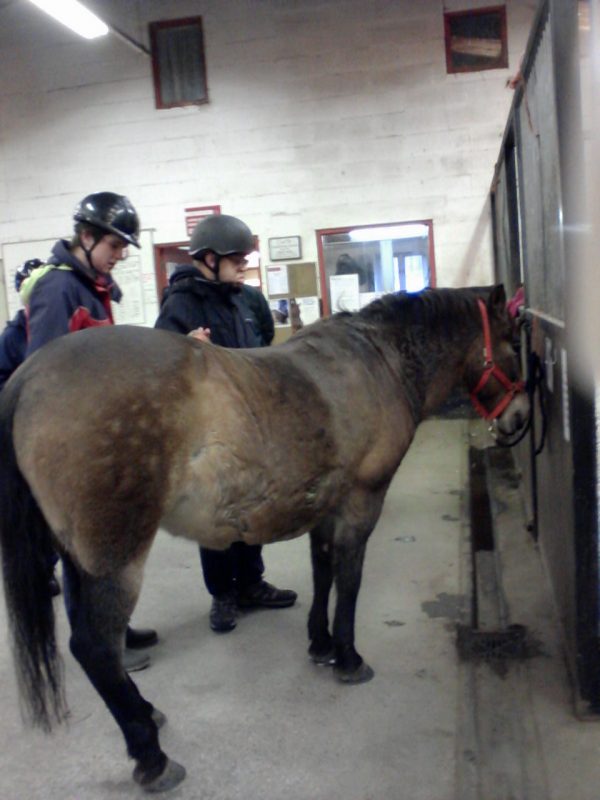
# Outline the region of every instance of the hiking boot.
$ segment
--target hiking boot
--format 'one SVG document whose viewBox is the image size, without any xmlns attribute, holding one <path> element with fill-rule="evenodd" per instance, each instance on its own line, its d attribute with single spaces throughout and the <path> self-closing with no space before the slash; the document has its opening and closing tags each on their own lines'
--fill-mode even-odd
<svg viewBox="0 0 600 800">
<path fill-rule="evenodd" d="M 134 629 L 128 626 L 126 632 L 125 647 L 129 649 L 142 649 L 150 647 L 154 645 L 158 642 L 158 637 L 156 631 L 151 629 Z"/>
<path fill-rule="evenodd" d="M 239 608 L 253 608 L 257 607 L 272 608 L 285 608 L 293 605 L 298 597 L 296 591 L 285 589 L 279 589 L 265 581 L 262 580 L 257 583 L 251 585 L 239 591 L 237 598 L 237 604 Z"/>
<path fill-rule="evenodd" d="M 126 648 L 123 653 L 122 658 L 122 665 L 127 672 L 136 672 L 147 668 L 150 664 L 150 657 L 145 653 L 139 653 L 133 650 L 130 650 Z"/>
<path fill-rule="evenodd" d="M 211 629 L 216 632 L 228 632 L 232 630 L 236 627 L 237 608 L 233 594 L 225 594 L 218 596 L 214 596 L 212 602 L 209 618 Z"/>
</svg>

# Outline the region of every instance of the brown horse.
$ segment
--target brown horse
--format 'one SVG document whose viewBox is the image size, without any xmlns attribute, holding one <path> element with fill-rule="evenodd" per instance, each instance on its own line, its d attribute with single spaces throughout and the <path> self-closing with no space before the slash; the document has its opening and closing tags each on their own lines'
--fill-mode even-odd
<svg viewBox="0 0 600 800">
<path fill-rule="evenodd" d="M 211 548 L 227 548 L 232 542 L 267 543 L 310 532 L 315 594 L 307 623 L 313 660 L 332 664 L 342 682 L 365 682 L 374 674 L 354 648 L 354 618 L 366 544 L 380 514 L 386 491 L 423 417 L 441 404 L 454 385 L 463 380 L 485 417 L 496 417 L 499 434 L 510 435 L 523 425 L 529 404 L 520 384 L 502 286 L 492 290 L 428 290 L 416 295 L 389 295 L 355 314 L 344 313 L 308 326 L 280 347 L 247 351 L 227 350 L 164 331 L 127 327 L 93 329 L 55 340 L 24 363 L 0 394 L 0 526 L 5 590 L 21 690 L 34 722 L 47 729 L 63 716 L 60 661 L 56 651 L 52 605 L 47 578 L 47 550 L 53 545 L 62 555 L 72 651 L 123 731 L 129 755 L 137 761 L 133 778 L 150 792 L 171 788 L 184 778 L 185 770 L 161 751 L 157 730 L 164 718 L 140 693 L 121 665 L 124 632 L 140 591 L 144 565 L 158 527 Z M 334 580 L 338 597 L 331 634 L 327 615 L 328 597 Z"/>
</svg>

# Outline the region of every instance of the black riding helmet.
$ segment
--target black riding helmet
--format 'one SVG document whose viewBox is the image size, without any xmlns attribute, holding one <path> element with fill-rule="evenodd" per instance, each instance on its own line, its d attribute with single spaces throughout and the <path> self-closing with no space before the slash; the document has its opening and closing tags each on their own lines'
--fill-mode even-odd
<svg viewBox="0 0 600 800">
<path fill-rule="evenodd" d="M 249 228 L 244 222 L 237 218 L 229 215 L 215 214 L 200 221 L 194 228 L 190 241 L 190 247 L 189 251 L 192 257 L 197 258 L 207 251 L 211 251 L 220 256 L 225 256 L 237 253 L 246 255 L 255 249 L 254 238 Z"/>
<path fill-rule="evenodd" d="M 255 249 L 254 238 L 248 226 L 238 218 L 228 215 L 217 214 L 205 218 L 196 225 L 191 235 L 189 253 L 195 259 L 202 260 L 207 268 L 214 274 L 216 281 L 219 281 L 219 270 L 221 258 L 235 254 L 247 255 Z M 214 267 L 210 266 L 202 257 L 208 252 L 214 252 L 216 256 L 216 262 Z"/>
<path fill-rule="evenodd" d="M 43 266 L 45 262 L 37 258 L 33 258 L 25 261 L 17 269 L 15 275 L 15 287 L 18 293 L 24 280 L 29 277 L 32 271 L 37 268 Z"/>
<path fill-rule="evenodd" d="M 139 240 L 140 224 L 137 212 L 127 197 L 111 192 L 97 192 L 83 198 L 75 210 L 73 218 L 76 223 L 85 223 L 108 233 L 113 233 L 136 247 L 140 247 Z"/>
</svg>

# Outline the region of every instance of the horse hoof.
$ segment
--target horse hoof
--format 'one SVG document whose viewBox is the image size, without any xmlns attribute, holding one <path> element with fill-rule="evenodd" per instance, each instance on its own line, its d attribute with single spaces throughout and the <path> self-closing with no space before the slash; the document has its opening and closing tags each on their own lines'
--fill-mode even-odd
<svg viewBox="0 0 600 800">
<path fill-rule="evenodd" d="M 151 717 L 159 730 L 167 723 L 167 718 L 165 714 L 156 708 L 153 708 L 152 712 Z"/>
<path fill-rule="evenodd" d="M 161 774 L 153 779 L 145 779 L 144 773 L 138 765 L 134 770 L 133 775 L 134 781 L 140 785 L 147 793 L 158 793 L 168 791 L 174 788 L 183 781 L 186 775 L 186 771 L 184 767 L 168 758 L 165 767 Z"/>
<path fill-rule="evenodd" d="M 374 670 L 363 661 L 358 668 L 350 672 L 344 671 L 336 667 L 334 670 L 336 677 L 340 682 L 348 684 L 358 684 L 367 682 L 374 677 Z"/>
</svg>

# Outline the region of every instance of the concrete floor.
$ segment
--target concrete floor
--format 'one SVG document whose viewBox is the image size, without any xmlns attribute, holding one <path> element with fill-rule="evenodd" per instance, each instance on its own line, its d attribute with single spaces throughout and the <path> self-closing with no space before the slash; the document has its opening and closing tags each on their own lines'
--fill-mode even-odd
<svg viewBox="0 0 600 800">
<path fill-rule="evenodd" d="M 308 538 L 265 547 L 268 580 L 298 590 L 300 600 L 293 609 L 246 613 L 231 634 L 216 636 L 208 628 L 209 599 L 203 585 L 195 546 L 159 534 L 150 558 L 134 624 L 156 626 L 162 641 L 151 652 L 152 668 L 133 676 L 142 693 L 170 718 L 160 737 L 164 750 L 188 769 L 186 782 L 166 796 L 180 800 L 504 800 L 597 800 L 600 793 L 600 725 L 575 721 L 548 604 L 537 595 L 520 598 L 516 610 L 544 641 L 544 656 L 521 664 L 500 687 L 488 682 L 489 667 L 469 667 L 457 660 L 454 628 L 466 603 L 464 491 L 467 479 L 467 421 L 434 420 L 424 423 L 391 488 L 380 521 L 368 547 L 356 624 L 357 647 L 377 673 L 370 683 L 352 687 L 337 685 L 330 670 L 313 665 L 307 657 L 306 616 L 312 598 Z M 64 612 L 59 600 L 59 625 L 71 719 L 69 725 L 48 736 L 22 728 L 8 646 L 0 652 L 0 754 L 0 800 L 107 800 L 145 796 L 131 781 L 132 764 L 127 760 L 120 732 L 69 653 Z M 529 569 L 543 594 L 545 581 L 534 547 L 519 534 L 518 568 Z M 507 759 L 490 762 L 479 731 L 492 730 Z M 501 775 L 516 743 L 525 766 L 518 781 Z M 489 692 L 507 691 L 508 699 L 502 704 L 486 701 Z M 516 724 L 497 729 L 498 707 Z M 7 630 L 2 603 L 0 627 Z"/>
</svg>

